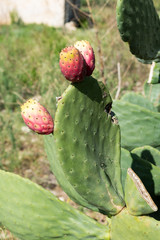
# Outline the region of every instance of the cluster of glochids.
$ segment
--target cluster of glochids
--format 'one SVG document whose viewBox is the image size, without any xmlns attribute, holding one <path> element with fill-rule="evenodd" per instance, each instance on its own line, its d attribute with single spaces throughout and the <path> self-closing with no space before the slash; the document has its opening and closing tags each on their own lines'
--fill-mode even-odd
<svg viewBox="0 0 160 240">
<path fill-rule="evenodd" d="M 93 49 L 88 41 L 84 40 L 80 40 L 82 41 L 77 41 L 74 45 L 74 46 L 67 47 L 62 50 L 60 54 L 60 59 L 59 63 L 60 65 L 61 71 L 67 80 L 74 82 L 82 82 L 85 76 L 90 76 L 92 73 L 95 67 L 95 57 Z M 28 101 L 24 103 L 21 107 L 21 114 L 23 119 L 25 123 L 30 129 L 39 134 L 47 135 L 48 134 L 53 133 L 54 127 L 54 123 L 53 119 L 45 107 L 44 107 L 34 99 L 29 99 Z"/>
</svg>

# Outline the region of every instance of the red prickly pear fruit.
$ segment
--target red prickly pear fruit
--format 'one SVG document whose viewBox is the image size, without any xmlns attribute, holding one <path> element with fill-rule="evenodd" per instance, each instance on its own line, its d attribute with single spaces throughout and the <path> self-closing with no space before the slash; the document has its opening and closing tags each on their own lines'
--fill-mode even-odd
<svg viewBox="0 0 160 240">
<path fill-rule="evenodd" d="M 24 103 L 21 107 L 21 114 L 23 119 L 25 123 L 30 129 L 39 134 L 47 135 L 53 132 L 54 124 L 53 120 L 51 116 L 45 107 L 44 107 L 35 100 L 33 99 L 29 99 L 28 101 Z"/>
<path fill-rule="evenodd" d="M 82 82 L 86 74 L 86 67 L 84 59 L 82 55 L 77 48 L 73 47 L 74 46 L 70 46 L 63 49 L 60 54 L 60 59 L 59 63 L 62 74 L 64 75 L 67 80 L 74 82 Z"/>
<path fill-rule="evenodd" d="M 82 41 L 78 41 L 74 44 L 74 48 L 75 47 L 80 51 L 84 58 L 86 63 L 86 76 L 90 76 L 92 73 L 95 67 L 95 55 L 93 49 L 88 41 L 84 40 L 80 40 Z"/>
</svg>

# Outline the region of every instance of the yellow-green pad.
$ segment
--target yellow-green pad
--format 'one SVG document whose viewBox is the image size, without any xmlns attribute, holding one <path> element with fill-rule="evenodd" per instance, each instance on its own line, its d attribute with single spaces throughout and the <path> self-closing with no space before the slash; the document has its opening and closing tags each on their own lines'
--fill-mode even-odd
<svg viewBox="0 0 160 240">
<path fill-rule="evenodd" d="M 105 108 L 106 106 L 111 105 L 112 101 L 107 88 L 92 77 L 88 77 L 83 82 L 70 85 L 64 93 L 61 100 L 58 102 L 58 106 L 55 117 L 55 125 L 54 134 L 56 146 L 57 158 L 67 180 L 78 193 L 90 204 L 107 214 L 117 214 L 124 206 L 120 172 L 120 135 L 119 126 L 113 123 L 110 115 L 106 113 Z"/>
<path fill-rule="evenodd" d="M 53 194 L 34 183 L 15 174 L 10 173 L 0 170 L 0 222 L 16 236 L 22 240 L 49 240 L 53 239 L 70 240 L 80 240 L 84 239 L 89 240 L 109 240 L 109 230 L 107 226 L 100 225 L 100 224 L 78 211 L 68 204 L 57 199 Z"/>
<path fill-rule="evenodd" d="M 144 215 L 152 213 L 158 210 L 157 206 L 155 204 L 150 195 L 147 191 L 144 185 L 141 180 L 130 167 L 127 171 L 127 176 L 125 184 L 125 200 L 128 211 L 131 215 L 135 215 L 139 216 L 140 215 Z"/>
<path fill-rule="evenodd" d="M 160 62 L 157 63 L 153 62 L 152 65 L 152 67 L 150 71 L 150 75 L 149 78 L 148 83 L 152 84 L 156 84 L 160 83 Z"/>
<path fill-rule="evenodd" d="M 160 221 L 155 218 L 147 216 L 138 216 L 140 217 L 130 215 L 127 210 L 128 209 L 124 209 L 121 213 L 111 219 L 111 239 L 114 240 L 137 240 L 159 240 L 160 238 Z"/>
</svg>

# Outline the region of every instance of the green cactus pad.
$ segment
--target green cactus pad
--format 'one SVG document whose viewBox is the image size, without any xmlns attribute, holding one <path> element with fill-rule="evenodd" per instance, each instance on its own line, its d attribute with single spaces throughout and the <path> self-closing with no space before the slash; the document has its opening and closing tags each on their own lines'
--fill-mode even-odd
<svg viewBox="0 0 160 240">
<path fill-rule="evenodd" d="M 131 155 L 129 151 L 123 148 L 121 148 L 121 168 L 122 184 L 124 192 L 125 192 L 125 183 L 127 175 L 127 172 L 128 168 L 132 168 L 132 164 L 133 160 Z"/>
<path fill-rule="evenodd" d="M 75 84 L 71 84 L 64 93 L 61 100 L 58 103 L 58 107 L 55 116 L 55 123 L 54 134 L 56 146 L 57 158 L 66 178 L 74 188 L 87 202 L 106 214 L 116 214 L 124 207 L 122 184 L 121 186 L 120 165 L 120 135 L 119 126 L 113 123 L 110 115 L 104 110 L 110 108 L 112 102 L 107 88 L 96 80 L 92 77 L 88 77 L 83 82 Z"/>
<path fill-rule="evenodd" d="M 157 107 L 160 106 L 160 84 L 155 84 L 157 85 L 152 84 L 148 84 L 147 81 L 144 85 L 144 91 L 145 95 L 154 105 L 155 106 Z"/>
<path fill-rule="evenodd" d="M 115 100 L 113 104 L 113 108 L 112 108 L 116 115 L 117 115 L 121 130 L 121 141 L 122 147 L 131 150 L 134 148 L 139 147 L 145 145 L 150 145 L 154 147 L 155 147 L 159 146 L 160 142 L 160 113 L 156 112 L 152 112 L 140 106 L 124 101 L 119 100 Z"/>
<path fill-rule="evenodd" d="M 55 176 L 59 184 L 72 200 L 77 203 L 90 209 L 94 211 L 99 211 L 98 208 L 97 208 L 92 205 L 91 205 L 80 195 L 78 193 L 70 183 L 65 176 L 62 168 L 58 160 L 57 159 L 57 155 L 55 145 L 54 137 L 51 133 L 50 135 L 44 135 L 44 142 L 45 148 L 49 162 L 50 162 L 51 169 Z"/>
<path fill-rule="evenodd" d="M 137 105 L 147 109 L 154 112 L 157 112 L 158 110 L 149 99 L 141 95 L 134 92 L 128 92 L 122 96 L 121 100 L 124 101 L 129 102 L 129 103 Z"/>
<path fill-rule="evenodd" d="M 153 4 L 153 0 L 118 0 L 117 5 L 117 23 L 118 27 L 122 40 L 129 43 L 130 50 L 132 54 L 133 54 L 138 58 L 145 61 L 145 63 L 149 63 L 153 60 L 160 61 L 160 56 L 158 53 L 160 49 L 160 20 L 158 15 Z"/>
<path fill-rule="evenodd" d="M 16 236 L 22 240 L 49 240 L 53 239 L 70 240 L 80 240 L 84 239 L 97 240 L 109 240 L 109 231 L 107 226 L 101 225 L 92 219 L 86 216 L 82 213 L 78 211 L 71 206 L 66 203 L 59 200 L 52 194 L 36 184 L 28 180 L 11 173 L 4 172 L 0 169 L 0 222 Z"/>
<path fill-rule="evenodd" d="M 133 170 L 138 176 L 142 181 L 152 198 L 157 199 L 158 196 L 160 196 L 160 168 L 156 166 L 149 161 L 142 159 L 134 153 L 131 153 L 125 149 L 121 149 L 121 163 L 122 179 L 122 183 L 124 190 L 125 188 L 125 183 L 127 175 L 127 172 L 128 168 L 132 168 Z"/>
<path fill-rule="evenodd" d="M 125 209 L 119 214 L 111 218 L 111 239 L 116 240 L 136 240 L 134 239 L 141 240 L 152 240 L 150 239 L 159 240 L 160 238 L 160 221 L 159 221 L 154 218 L 150 216 L 138 216 L 140 217 L 130 215 L 127 210 L 128 209 Z M 159 218 L 159 213 L 156 213 L 156 217 Z"/>
<path fill-rule="evenodd" d="M 159 151 L 160 151 L 160 146 L 155 148 L 156 149 Z"/>
<path fill-rule="evenodd" d="M 160 167 L 160 152 L 159 150 L 154 148 L 150 146 L 142 146 L 144 147 L 139 147 L 132 150 L 132 154 L 135 154 L 141 158 L 150 162 L 156 166 Z"/>
<path fill-rule="evenodd" d="M 130 167 L 129 169 L 128 167 L 127 174 L 128 172 L 125 184 L 125 200 L 128 211 L 131 215 L 137 215 L 137 216 L 149 214 L 154 212 L 158 210 L 157 206 L 155 204 L 150 195 L 147 191 L 144 185 L 141 180 Z"/>
</svg>

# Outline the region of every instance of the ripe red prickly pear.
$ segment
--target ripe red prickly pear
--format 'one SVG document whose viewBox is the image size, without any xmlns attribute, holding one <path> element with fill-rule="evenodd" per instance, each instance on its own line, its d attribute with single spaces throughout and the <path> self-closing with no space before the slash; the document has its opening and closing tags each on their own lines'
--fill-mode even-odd
<svg viewBox="0 0 160 240">
<path fill-rule="evenodd" d="M 24 103 L 21 107 L 21 114 L 24 121 L 27 126 L 31 129 L 39 134 L 47 135 L 53 132 L 54 125 L 53 120 L 51 116 L 45 107 L 44 107 L 35 100 L 33 99 L 29 99 L 28 101 Z"/>
<path fill-rule="evenodd" d="M 70 46 L 63 49 L 60 54 L 60 59 L 59 63 L 60 65 L 61 71 L 67 80 L 74 82 L 81 82 L 86 74 L 86 67 L 84 59 L 82 55 L 79 51 L 79 50 L 72 46 Z"/>
<path fill-rule="evenodd" d="M 84 40 L 80 40 L 82 41 L 78 41 L 74 44 L 74 48 L 75 47 L 80 51 L 84 58 L 86 63 L 86 75 L 89 76 L 91 75 L 95 67 L 95 55 L 93 49 L 88 41 Z"/>
</svg>

